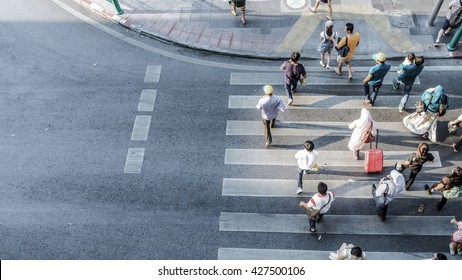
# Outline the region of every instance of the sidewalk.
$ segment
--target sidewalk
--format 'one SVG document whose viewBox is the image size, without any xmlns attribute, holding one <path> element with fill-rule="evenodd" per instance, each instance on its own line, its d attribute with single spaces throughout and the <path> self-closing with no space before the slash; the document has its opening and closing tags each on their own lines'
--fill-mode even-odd
<svg viewBox="0 0 462 280">
<path fill-rule="evenodd" d="M 246 11 L 246 26 L 241 23 L 239 8 L 237 18 L 231 15 L 228 0 L 118 0 L 125 13 L 117 15 L 114 6 L 106 0 L 74 0 L 98 13 L 131 29 L 144 35 L 168 41 L 183 46 L 225 54 L 266 59 L 287 59 L 293 51 L 299 51 L 304 58 L 318 59 L 319 32 L 322 32 L 328 13 L 327 5 L 321 3 L 317 13 L 310 12 L 308 6 L 316 0 L 247 0 Z M 403 1 L 399 4 L 392 0 L 333 0 L 334 30 L 344 37 L 343 27 L 347 21 L 355 24 L 355 30 L 361 34 L 361 41 L 356 51 L 355 59 L 370 59 L 371 54 L 382 51 L 390 58 L 403 59 L 407 51 L 430 58 L 462 58 L 462 45 L 454 52 L 449 52 L 445 46 L 452 38 L 443 38 L 440 48 L 432 46 L 438 31 L 442 25 L 449 1 L 444 2 L 432 27 L 426 25 L 436 0 Z"/>
</svg>

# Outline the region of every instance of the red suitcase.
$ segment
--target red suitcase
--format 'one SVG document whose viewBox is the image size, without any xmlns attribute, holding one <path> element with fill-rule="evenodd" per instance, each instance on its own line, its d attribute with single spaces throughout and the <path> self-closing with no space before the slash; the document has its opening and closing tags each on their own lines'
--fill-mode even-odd
<svg viewBox="0 0 462 280">
<path fill-rule="evenodd" d="M 372 141 L 370 144 L 370 149 L 365 152 L 365 154 L 364 169 L 366 173 L 375 172 L 379 172 L 381 173 L 383 169 L 383 151 L 380 149 L 378 149 L 378 134 L 379 132 L 377 128 L 375 138 L 376 136 L 376 145 L 375 149 L 372 149 Z"/>
</svg>

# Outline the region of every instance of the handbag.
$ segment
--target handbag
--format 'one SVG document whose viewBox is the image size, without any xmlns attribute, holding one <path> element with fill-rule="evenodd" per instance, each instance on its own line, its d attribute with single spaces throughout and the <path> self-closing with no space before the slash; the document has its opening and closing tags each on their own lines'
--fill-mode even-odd
<svg viewBox="0 0 462 280">
<path fill-rule="evenodd" d="M 451 188 L 451 189 L 443 191 L 443 197 L 445 197 L 447 199 L 454 199 L 458 197 L 460 192 L 459 187 L 455 186 Z"/>
<path fill-rule="evenodd" d="M 309 218 L 309 219 L 317 221 L 319 219 L 320 211 L 326 206 L 330 203 L 331 197 L 329 193 L 328 194 L 328 202 L 319 209 L 316 209 L 312 207 L 307 208 L 307 214 Z"/>
<path fill-rule="evenodd" d="M 348 46 L 347 47 L 348 42 L 348 38 L 346 35 L 346 40 L 345 45 L 340 48 L 338 48 L 336 47 L 337 52 L 338 50 L 338 55 L 342 57 L 346 57 L 348 54 L 350 50 Z M 339 40 L 340 41 L 341 41 L 340 37 Z"/>
<path fill-rule="evenodd" d="M 385 207 L 386 203 L 386 197 L 388 193 L 389 188 L 388 184 L 386 184 L 387 186 L 385 192 L 381 194 L 381 196 L 377 198 L 376 205 L 376 206 L 382 208 L 380 207 Z"/>
<path fill-rule="evenodd" d="M 369 130 L 364 133 L 361 138 L 361 142 L 364 143 L 371 143 L 375 141 L 375 137 L 372 133 L 372 123 L 371 121 L 371 126 Z"/>
</svg>

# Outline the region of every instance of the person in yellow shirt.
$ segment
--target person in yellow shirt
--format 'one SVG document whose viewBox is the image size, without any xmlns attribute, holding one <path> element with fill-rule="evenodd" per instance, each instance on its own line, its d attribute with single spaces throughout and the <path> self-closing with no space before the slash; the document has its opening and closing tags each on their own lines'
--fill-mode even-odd
<svg viewBox="0 0 462 280">
<path fill-rule="evenodd" d="M 352 76 L 351 61 L 354 56 L 356 48 L 359 44 L 360 40 L 360 34 L 357 32 L 353 33 L 354 28 L 354 24 L 350 23 L 346 23 L 345 28 L 346 36 L 342 38 L 338 43 L 334 39 L 334 44 L 336 48 L 341 48 L 345 45 L 347 45 L 349 49 L 348 54 L 344 57 L 337 55 L 338 68 L 334 70 L 338 76 L 342 74 L 342 68 L 344 61 L 348 69 L 349 75 L 349 80 L 352 80 Z"/>
</svg>

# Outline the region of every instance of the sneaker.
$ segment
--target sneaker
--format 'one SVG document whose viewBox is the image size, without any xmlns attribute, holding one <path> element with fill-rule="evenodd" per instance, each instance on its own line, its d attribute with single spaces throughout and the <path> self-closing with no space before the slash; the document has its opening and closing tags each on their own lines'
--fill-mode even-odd
<svg viewBox="0 0 462 280">
<path fill-rule="evenodd" d="M 322 67 L 326 67 L 326 65 L 322 62 L 324 61 L 319 61 L 319 62 Z"/>
<path fill-rule="evenodd" d="M 458 151 L 456 148 L 456 143 L 454 143 L 452 144 L 453 152 L 457 153 Z"/>
<path fill-rule="evenodd" d="M 265 144 L 265 147 L 268 148 L 271 146 L 271 142 L 267 141 Z"/>
<path fill-rule="evenodd" d="M 451 255 L 454 256 L 455 254 L 455 252 L 452 247 L 450 243 L 449 245 L 449 250 Z"/>
<path fill-rule="evenodd" d="M 434 47 L 439 47 L 440 45 L 440 43 L 439 42 L 435 42 L 434 45 Z"/>
<path fill-rule="evenodd" d="M 296 194 L 301 194 L 303 191 L 303 189 L 299 187 L 298 189 L 297 187 L 297 191 Z"/>
<path fill-rule="evenodd" d="M 399 89 L 399 84 L 395 81 L 397 80 L 393 80 L 392 82 L 392 86 L 394 91 L 398 91 Z"/>
<path fill-rule="evenodd" d="M 329 63 L 328 65 L 327 63 L 325 67 L 328 69 L 330 69 Z"/>
<path fill-rule="evenodd" d="M 403 113 L 404 112 L 403 108 L 399 108 L 398 111 L 399 109 L 399 113 Z"/>
<path fill-rule="evenodd" d="M 293 101 L 293 99 L 288 99 L 288 101 L 287 105 L 292 105 Z"/>
<path fill-rule="evenodd" d="M 313 233 L 317 232 L 316 231 L 316 228 L 310 228 L 310 232 Z"/>
</svg>

